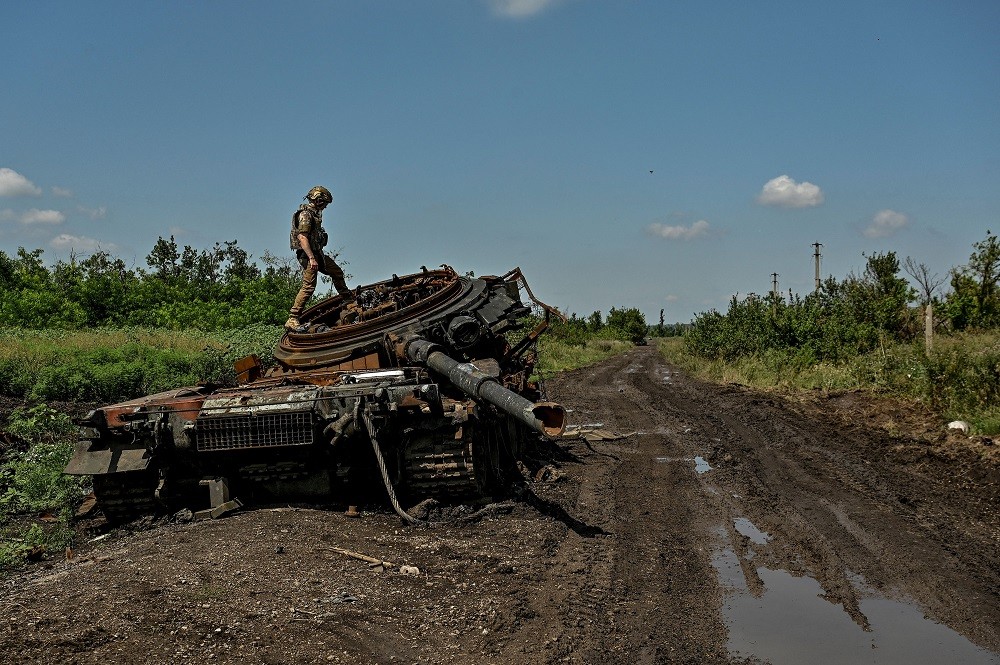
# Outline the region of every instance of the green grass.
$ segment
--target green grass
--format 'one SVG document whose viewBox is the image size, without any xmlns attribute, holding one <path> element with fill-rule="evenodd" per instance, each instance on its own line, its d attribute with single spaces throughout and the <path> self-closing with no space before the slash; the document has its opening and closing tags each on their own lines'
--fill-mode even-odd
<svg viewBox="0 0 1000 665">
<path fill-rule="evenodd" d="M 577 368 L 593 364 L 612 356 L 622 353 L 635 346 L 630 342 L 618 340 L 591 339 L 582 344 L 571 344 L 561 341 L 542 338 L 539 343 L 539 354 L 540 360 L 535 371 L 544 378 L 549 377 L 558 372 Z"/>
<path fill-rule="evenodd" d="M 720 383 L 739 383 L 760 389 L 779 390 L 860 390 L 914 399 L 925 402 L 944 418 L 970 421 L 976 434 L 1000 434 L 1000 337 L 1000 333 L 986 332 L 936 337 L 933 353 L 928 358 L 922 343 L 889 345 L 837 364 L 804 362 L 791 351 L 772 351 L 727 362 L 720 359 L 704 358 L 691 353 L 685 346 L 682 338 L 668 338 L 657 341 L 660 351 L 668 361 L 703 379 Z"/>
<path fill-rule="evenodd" d="M 119 401 L 201 381 L 223 382 L 233 378 L 233 363 L 241 357 L 255 352 L 266 363 L 272 359 L 272 350 L 282 331 L 278 326 L 255 326 L 244 329 L 209 333 L 141 328 L 103 329 L 77 331 L 0 329 L 0 394 L 37 400 Z"/>
<path fill-rule="evenodd" d="M 33 550 L 59 554 L 73 539 L 72 519 L 74 506 L 89 489 L 87 479 L 63 475 L 62 471 L 71 456 L 76 429 L 66 415 L 42 404 L 28 409 L 14 409 L 4 429 L 19 440 L 21 444 L 8 447 L 0 458 L 0 564 L 0 570 L 9 570 L 22 564 Z"/>
</svg>

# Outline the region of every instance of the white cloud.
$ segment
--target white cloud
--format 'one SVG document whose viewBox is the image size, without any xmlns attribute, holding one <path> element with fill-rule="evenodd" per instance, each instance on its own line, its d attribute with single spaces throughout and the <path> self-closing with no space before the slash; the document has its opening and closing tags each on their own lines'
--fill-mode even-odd
<svg viewBox="0 0 1000 665">
<path fill-rule="evenodd" d="M 10 209 L 4 209 L 0 211 L 0 221 L 6 221 L 15 220 L 16 216 L 14 211 Z"/>
<path fill-rule="evenodd" d="M 823 203 L 824 195 L 819 187 L 809 182 L 796 183 L 793 179 L 786 175 L 781 175 L 767 182 L 763 187 L 757 198 L 758 203 L 765 205 L 793 208 L 815 207 Z"/>
<path fill-rule="evenodd" d="M 76 207 L 78 211 L 86 215 L 92 220 L 103 219 L 106 215 L 108 209 L 104 206 L 100 206 L 96 208 L 89 208 L 81 205 Z"/>
<path fill-rule="evenodd" d="M 655 223 L 651 224 L 647 227 L 647 231 L 651 234 L 671 240 L 690 240 L 699 237 L 708 233 L 711 224 L 704 220 L 700 220 L 695 222 L 689 227 L 681 225 L 671 226 L 660 223 Z"/>
<path fill-rule="evenodd" d="M 86 253 L 92 253 L 102 249 L 109 252 L 114 252 L 118 249 L 117 245 L 110 243 L 102 243 L 95 239 L 83 236 L 75 236 L 68 234 L 60 234 L 51 240 L 49 244 L 53 248 L 59 250 L 69 250 Z"/>
<path fill-rule="evenodd" d="M 60 224 L 65 221 L 65 216 L 62 212 L 54 210 L 41 210 L 33 208 L 25 212 L 20 216 L 19 221 L 24 224 L 28 225 L 35 224 Z"/>
<path fill-rule="evenodd" d="M 665 301 L 669 303 L 677 302 L 679 300 L 679 296 L 671 294 L 665 297 Z"/>
<path fill-rule="evenodd" d="M 51 186 L 51 192 L 53 196 L 63 198 L 70 198 L 73 196 L 73 192 L 68 189 L 56 186 Z"/>
<path fill-rule="evenodd" d="M 498 16 L 509 18 L 525 18 L 539 14 L 547 9 L 563 2 L 563 0 L 490 0 L 490 5 L 494 14 Z"/>
<path fill-rule="evenodd" d="M 0 169 L 0 196 L 41 196 L 42 190 L 22 175 L 11 169 L 5 167 Z"/>
<path fill-rule="evenodd" d="M 863 232 L 864 236 L 870 238 L 884 238 L 892 235 L 909 224 L 909 218 L 904 214 L 889 209 L 885 209 L 876 213 L 872 219 L 870 224 Z"/>
</svg>

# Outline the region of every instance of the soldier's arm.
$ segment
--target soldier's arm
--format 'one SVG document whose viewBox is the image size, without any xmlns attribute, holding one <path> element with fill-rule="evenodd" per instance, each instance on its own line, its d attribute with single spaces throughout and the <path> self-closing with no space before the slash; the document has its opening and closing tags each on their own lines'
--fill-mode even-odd
<svg viewBox="0 0 1000 665">
<path fill-rule="evenodd" d="M 297 237 L 300 246 L 304 252 L 305 252 L 309 259 L 310 266 L 315 267 L 319 265 L 311 247 L 307 236 L 303 233 L 299 233 Z"/>
<path fill-rule="evenodd" d="M 311 267 L 318 267 L 318 262 L 312 248 L 307 234 L 312 228 L 314 221 L 307 208 L 299 213 L 297 224 L 298 233 L 297 237 L 300 246 L 307 256 Z"/>
</svg>

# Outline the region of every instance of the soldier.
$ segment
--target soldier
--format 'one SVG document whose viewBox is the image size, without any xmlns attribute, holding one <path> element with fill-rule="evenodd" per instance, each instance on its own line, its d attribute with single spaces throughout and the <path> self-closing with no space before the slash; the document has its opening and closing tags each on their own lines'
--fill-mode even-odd
<svg viewBox="0 0 1000 665">
<path fill-rule="evenodd" d="M 347 300 L 354 300 L 353 292 L 347 287 L 343 271 L 330 256 L 324 253 L 323 249 L 328 241 L 328 235 L 322 225 L 323 210 L 332 202 L 333 196 L 325 187 L 317 186 L 309 190 L 305 197 L 306 203 L 302 204 L 292 217 L 292 226 L 290 236 L 290 245 L 304 271 L 301 287 L 290 310 L 290 316 L 284 327 L 290 330 L 301 328 L 302 323 L 297 319 L 305 304 L 314 292 L 319 272 L 331 277 L 337 292 Z"/>
</svg>

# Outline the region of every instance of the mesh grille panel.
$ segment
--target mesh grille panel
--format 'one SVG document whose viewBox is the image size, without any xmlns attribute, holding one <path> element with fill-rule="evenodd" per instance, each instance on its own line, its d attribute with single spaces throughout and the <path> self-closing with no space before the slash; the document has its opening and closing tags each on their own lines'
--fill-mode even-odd
<svg viewBox="0 0 1000 665">
<path fill-rule="evenodd" d="M 216 418 L 205 418 L 197 420 L 196 443 L 198 451 L 243 449 L 306 445 L 314 443 L 314 433 L 312 417 L 310 412 L 295 412 L 255 416 L 245 415 Z"/>
</svg>

